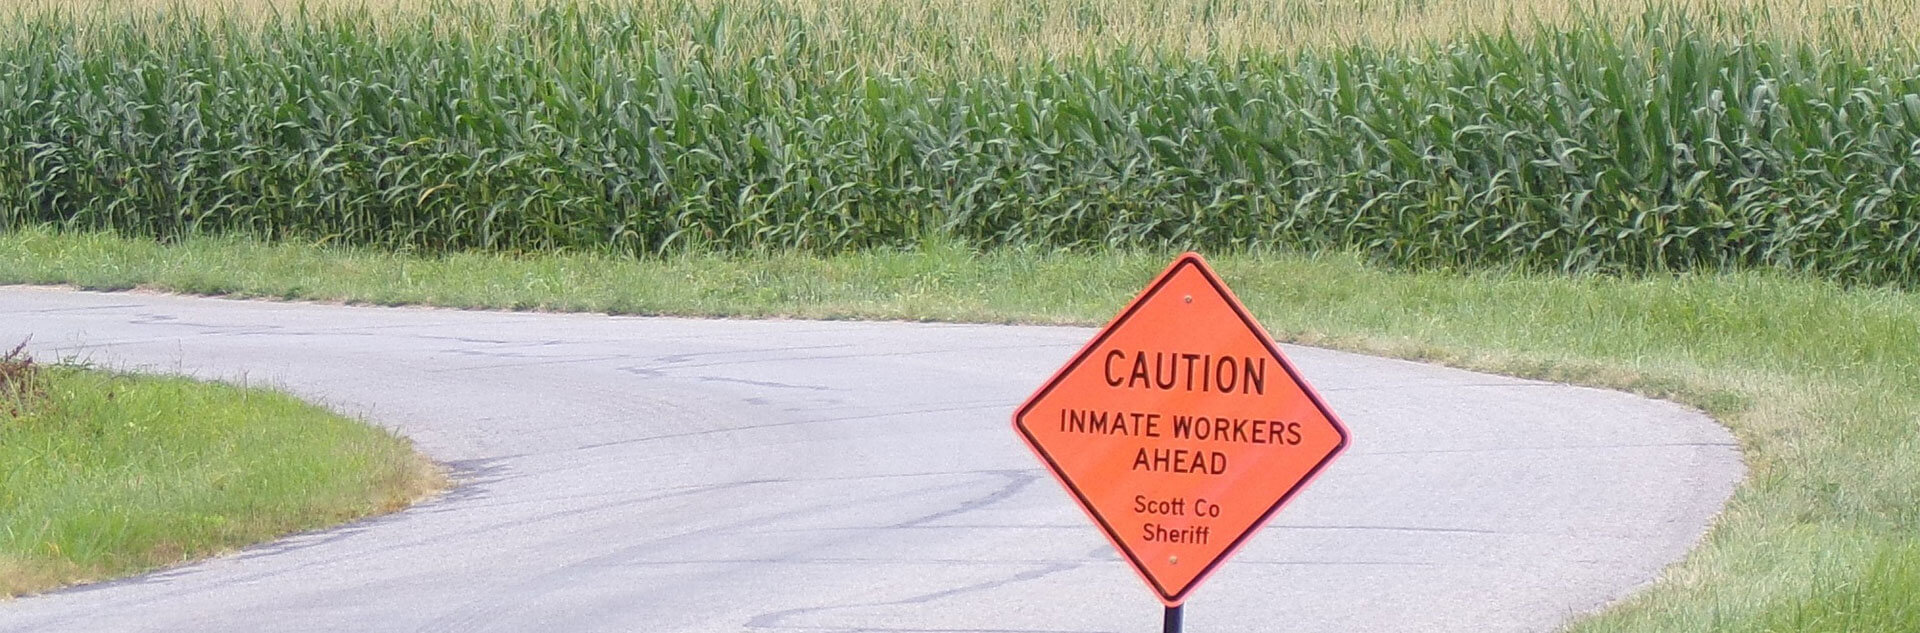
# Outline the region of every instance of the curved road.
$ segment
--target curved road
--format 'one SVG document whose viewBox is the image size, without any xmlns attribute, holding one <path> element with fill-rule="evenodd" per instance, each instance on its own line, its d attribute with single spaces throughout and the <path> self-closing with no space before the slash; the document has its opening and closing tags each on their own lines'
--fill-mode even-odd
<svg viewBox="0 0 1920 633">
<path fill-rule="evenodd" d="M 0 631 L 526 631 L 1069 632 L 1158 630 L 1160 606 L 1010 431 L 1009 411 L 1090 335 L 1090 329 L 939 324 L 706 320 L 350 307 L 0 287 L 0 343 L 29 336 L 41 358 L 74 355 L 107 365 L 267 383 L 398 429 L 458 473 L 454 492 L 399 514 L 292 538 L 180 569 L 0 604 Z M 1634 396 L 1292 346 L 1286 351 L 1353 430 L 1354 447 L 1188 601 L 1189 631 L 1547 632 L 1652 580 L 1695 543 L 1743 473 L 1725 429 L 1687 408 Z"/>
</svg>

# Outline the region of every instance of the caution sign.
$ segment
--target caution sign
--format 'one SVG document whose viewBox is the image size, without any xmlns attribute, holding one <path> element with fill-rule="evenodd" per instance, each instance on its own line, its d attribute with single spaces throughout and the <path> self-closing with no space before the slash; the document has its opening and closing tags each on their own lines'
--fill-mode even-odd
<svg viewBox="0 0 1920 633">
<path fill-rule="evenodd" d="M 1347 446 L 1348 433 L 1239 301 L 1196 253 L 1182 255 L 1015 412 L 1015 429 L 1167 606 L 1178 607 L 1193 589 Z"/>
</svg>

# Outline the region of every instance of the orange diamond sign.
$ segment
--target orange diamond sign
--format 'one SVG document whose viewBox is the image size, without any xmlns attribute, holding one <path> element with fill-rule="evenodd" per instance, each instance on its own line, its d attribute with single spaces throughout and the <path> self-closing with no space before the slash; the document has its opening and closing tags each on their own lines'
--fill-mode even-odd
<svg viewBox="0 0 1920 633">
<path fill-rule="evenodd" d="M 1347 446 L 1348 432 L 1200 255 L 1188 252 L 1176 260 L 1015 412 L 1015 429 L 1167 606 L 1180 606 L 1191 591 Z"/>
</svg>

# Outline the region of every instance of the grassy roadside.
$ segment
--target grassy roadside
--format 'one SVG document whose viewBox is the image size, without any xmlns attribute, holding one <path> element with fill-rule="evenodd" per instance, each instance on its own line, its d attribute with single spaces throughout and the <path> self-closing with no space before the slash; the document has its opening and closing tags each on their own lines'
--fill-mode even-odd
<svg viewBox="0 0 1920 633">
<path fill-rule="evenodd" d="M 0 598 L 130 574 L 219 553 L 291 533 L 399 509 L 441 485 L 441 474 L 402 438 L 271 391 L 181 379 L 122 375 L 67 366 L 44 366 L 16 357 L 0 362 Z"/>
<path fill-rule="evenodd" d="M 1706 542 L 1657 585 L 1571 628 L 1582 633 L 1638 631 L 1920 631 L 1920 485 L 1920 294 L 1884 289 L 1855 289 L 1773 273 L 1640 278 L 1543 276 L 1509 272 L 1409 273 L 1380 270 L 1350 256 L 1268 254 L 1215 256 L 1214 263 L 1269 329 L 1282 339 L 1506 373 L 1629 390 L 1697 405 L 1732 427 L 1743 445 L 1752 473 Z M 1166 262 L 1169 254 L 1145 252 L 1070 253 L 1006 250 L 983 253 L 937 245 L 910 252 L 873 252 L 834 256 L 683 256 L 644 262 L 592 255 L 422 257 L 219 238 L 193 239 L 170 246 L 97 234 L 66 235 L 29 231 L 0 235 L 0 283 L 63 283 L 102 289 L 149 288 L 192 293 L 373 303 L 657 314 L 1099 323 Z"/>
</svg>

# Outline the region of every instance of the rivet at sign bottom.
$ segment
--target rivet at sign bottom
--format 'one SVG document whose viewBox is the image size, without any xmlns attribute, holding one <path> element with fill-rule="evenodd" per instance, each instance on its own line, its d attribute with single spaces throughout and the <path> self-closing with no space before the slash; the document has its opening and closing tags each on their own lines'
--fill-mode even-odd
<svg viewBox="0 0 1920 633">
<path fill-rule="evenodd" d="M 1178 564 L 1178 556 L 1169 556 L 1169 564 Z"/>
</svg>

